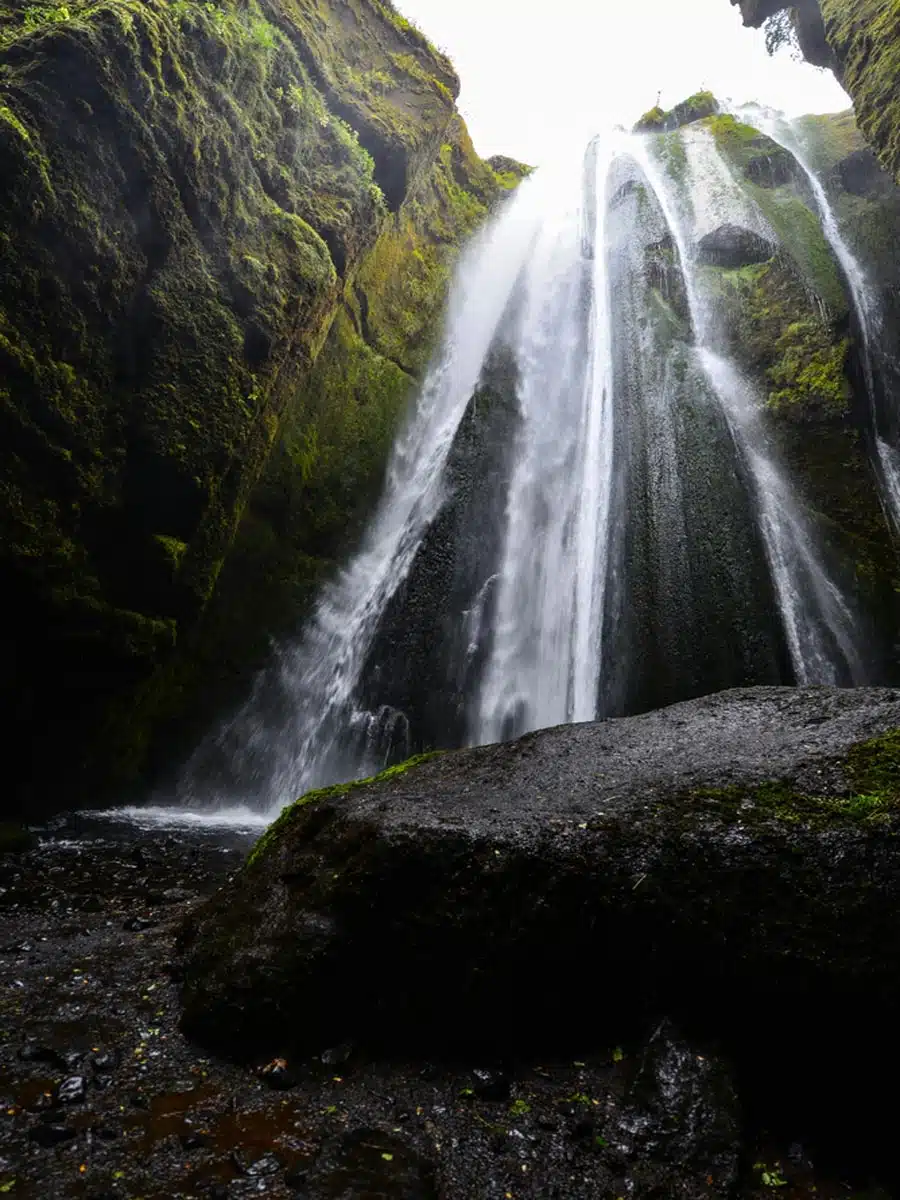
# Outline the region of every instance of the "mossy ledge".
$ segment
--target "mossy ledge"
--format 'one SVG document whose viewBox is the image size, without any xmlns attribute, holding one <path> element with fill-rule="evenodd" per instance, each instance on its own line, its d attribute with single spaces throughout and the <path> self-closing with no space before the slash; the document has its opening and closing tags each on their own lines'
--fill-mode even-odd
<svg viewBox="0 0 900 1200">
<path fill-rule="evenodd" d="M 12 721 L 7 723 L 8 806 L 26 809 L 59 804 L 52 763 L 69 763 L 67 805 L 101 797 L 141 779 L 161 740 L 184 728 L 185 713 L 208 722 L 223 673 L 229 677 L 219 701 L 229 703 L 267 642 L 303 605 L 352 533 L 380 478 L 394 426 L 431 347 L 457 247 L 516 180 L 507 163 L 500 176 L 476 156 L 453 103 L 459 85 L 452 68 L 419 31 L 382 0 L 222 0 L 104 0 L 43 8 L 0 0 L 0 431 L 0 573 L 8 614 L 2 646 Z M 252 587 L 272 599 L 267 611 L 252 610 L 240 635 L 213 605 L 237 535 L 253 562 Z M 281 521 L 291 524 L 291 537 L 252 539 Z M 289 501 L 276 516 L 269 501 L 288 478 Z M 208 660 L 227 664 L 209 684 L 202 680 Z"/>
<path fill-rule="evenodd" d="M 412 757 L 404 762 L 387 768 L 376 775 L 364 779 L 345 782 L 310 791 L 285 808 L 254 846 L 248 857 L 245 868 L 249 870 L 263 862 L 267 850 L 278 839 L 289 834 L 290 830 L 304 809 L 311 805 L 329 800 L 340 801 L 357 789 L 395 779 L 416 767 L 441 755 L 444 751 L 431 751 Z"/>
</svg>

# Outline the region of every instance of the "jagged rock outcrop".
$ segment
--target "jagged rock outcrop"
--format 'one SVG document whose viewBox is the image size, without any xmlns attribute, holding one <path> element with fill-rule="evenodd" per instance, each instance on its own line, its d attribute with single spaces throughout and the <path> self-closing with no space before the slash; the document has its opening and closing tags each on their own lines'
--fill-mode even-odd
<svg viewBox="0 0 900 1200">
<path fill-rule="evenodd" d="M 231 650 L 227 618 L 203 619 L 240 525 L 240 576 L 276 608 L 307 594 L 375 487 L 413 377 L 427 357 L 455 249 L 518 176 L 510 163 L 500 177 L 476 157 L 453 104 L 459 86 L 451 66 L 412 25 L 381 0 L 325 1 L 314 11 L 286 0 L 252 0 L 214 5 L 113 0 L 93 6 L 77 2 L 54 10 L 0 6 L 0 520 L 0 572 L 8 616 L 4 638 L 8 795 L 27 805 L 45 800 L 51 761 L 68 761 L 70 794 L 132 778 L 145 759 L 154 719 L 172 720 L 197 703 L 193 683 L 210 660 L 239 671 L 245 648 Z M 264 640 L 274 614 L 242 615 Z"/>
<path fill-rule="evenodd" d="M 862 336 L 852 321 L 850 288 L 824 233 L 823 220 L 803 166 L 794 155 L 754 127 L 752 111 L 744 121 L 722 112 L 649 137 L 648 146 L 688 205 L 692 188 L 707 184 L 706 225 L 692 250 L 697 268 L 697 295 L 724 345 L 764 404 L 764 417 L 814 528 L 819 530 L 830 561 L 867 622 L 873 677 L 890 679 L 895 628 L 900 617 L 897 601 L 898 572 L 890 527 L 884 517 L 871 460 L 872 412 L 869 388 L 900 395 L 900 385 L 889 353 L 868 378 L 862 364 Z M 882 172 L 865 170 L 875 189 L 863 197 L 845 189 L 840 164 L 857 190 L 862 186 L 858 153 L 865 145 L 850 115 L 805 118 L 796 128 L 806 156 L 824 181 L 845 237 L 882 293 L 877 300 L 887 328 L 894 327 L 900 269 L 889 245 L 896 236 L 900 189 Z M 678 255 L 664 240 L 652 248 L 647 270 L 657 296 L 648 308 L 674 313 L 665 295 L 677 295 Z M 753 670 L 738 677 L 763 683 L 779 678 L 777 646 L 760 658 L 763 645 L 757 641 Z M 646 349 L 634 352 L 635 361 L 649 363 L 654 355 Z M 703 384 L 692 380 L 687 392 L 699 397 Z M 894 412 L 893 402 L 875 399 L 880 410 Z M 647 225 L 647 203 L 639 219 Z M 655 703 L 679 697 L 670 692 Z M 645 634 L 636 648 L 650 644 Z M 716 557 L 727 562 L 727 550 Z"/>
<path fill-rule="evenodd" d="M 853 99 L 859 125 L 887 170 L 900 180 L 900 104 L 896 84 L 900 69 L 900 7 L 891 0 L 803 0 L 798 4 L 788 4 L 781 0 L 730 0 L 740 8 L 745 24 L 758 27 L 767 19 L 787 9 L 792 10 L 801 48 L 806 58 L 816 65 L 832 68 Z"/>
</svg>

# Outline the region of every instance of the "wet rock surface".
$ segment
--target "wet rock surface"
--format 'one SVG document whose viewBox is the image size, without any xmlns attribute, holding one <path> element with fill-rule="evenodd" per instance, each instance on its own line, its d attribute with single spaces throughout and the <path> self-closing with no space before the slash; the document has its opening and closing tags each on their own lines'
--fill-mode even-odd
<svg viewBox="0 0 900 1200">
<path fill-rule="evenodd" d="M 900 874 L 897 870 L 900 694 L 894 690 L 763 689 L 729 692 L 634 718 L 546 731 L 511 743 L 439 757 L 363 787 L 333 789 L 288 813 L 245 869 L 190 918 L 181 937 L 185 1030 L 212 1049 L 242 1058 L 270 1052 L 316 1054 L 345 1039 L 379 1052 L 467 1056 L 483 1067 L 488 1053 L 571 1053 L 595 1039 L 639 1041 L 656 1015 L 667 1013 L 686 1029 L 720 1040 L 751 1097 L 771 1091 L 772 1077 L 781 1080 L 767 1105 L 810 1115 L 811 1127 L 873 1155 L 887 1132 L 871 1071 L 891 1073 L 900 1061 L 893 1014 L 900 999 Z"/>
<path fill-rule="evenodd" d="M 753 231 L 733 224 L 724 224 L 702 238 L 697 247 L 697 260 L 702 265 L 730 268 L 736 268 L 765 262 L 772 258 L 776 251 L 777 247 Z"/>
<path fill-rule="evenodd" d="M 777 1130 L 736 1107 L 732 1070 L 714 1051 L 667 1024 L 650 1027 L 632 1043 L 609 1045 L 600 1029 L 572 1054 L 525 1054 L 510 1058 L 375 1057 L 342 1038 L 315 1055 L 294 1055 L 279 1064 L 285 1086 L 271 1087 L 262 1058 L 241 1066 L 217 1059 L 183 1039 L 172 971 L 174 931 L 190 906 L 229 878 L 242 861 L 248 839 L 72 824 L 24 855 L 0 856 L 0 922 L 4 931 L 0 967 L 0 1189 L 31 1200 L 114 1197 L 150 1200 L 268 1195 L 276 1198 L 442 1200 L 733 1195 L 760 1197 L 774 1194 L 762 1178 L 784 1180 L 779 1196 L 833 1199 L 848 1196 L 852 1176 L 811 1166 L 820 1159 L 799 1116 Z M 75 1075 L 85 1083 L 82 1101 L 60 1104 L 61 1084 Z M 729 1188 L 734 1138 L 741 1137 L 741 1177 Z M 166 905 L 147 900 L 177 886 L 187 898 Z M 145 930 L 124 931 L 127 914 L 155 919 Z"/>
</svg>

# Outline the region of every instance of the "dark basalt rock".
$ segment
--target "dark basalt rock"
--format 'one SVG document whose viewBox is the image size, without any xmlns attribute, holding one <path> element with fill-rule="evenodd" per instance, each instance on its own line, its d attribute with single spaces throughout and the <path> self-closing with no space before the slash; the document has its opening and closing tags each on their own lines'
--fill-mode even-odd
<svg viewBox="0 0 900 1200">
<path fill-rule="evenodd" d="M 395 1048 L 428 1044 L 429 1052 L 552 1046 L 632 1028 L 662 1010 L 747 1045 L 787 1042 L 791 1054 L 817 1048 L 828 1029 L 829 1060 L 841 1059 L 842 1030 L 853 1043 L 852 1060 L 864 1056 L 855 1041 L 877 1031 L 884 1054 L 893 1035 L 881 1019 L 900 999 L 900 873 L 896 868 L 897 805 L 900 801 L 900 743 L 891 731 L 900 728 L 900 691 L 762 688 L 732 691 L 641 716 L 540 732 L 511 743 L 443 755 L 363 786 L 330 789 L 288 810 L 236 876 L 190 918 L 181 936 L 184 1030 L 205 1044 L 239 1057 L 288 1046 L 322 1049 L 345 1037 Z"/>
<path fill-rule="evenodd" d="M 888 196 L 895 191 L 895 184 L 886 173 L 873 152 L 868 149 L 862 149 L 853 152 L 836 164 L 834 174 L 840 187 L 844 190 L 856 196 Z"/>
<path fill-rule="evenodd" d="M 762 187 L 773 188 L 788 184 L 802 177 L 802 172 L 792 154 L 783 148 L 773 146 L 772 148 L 750 160 L 745 167 L 745 172 L 748 179 Z"/>
<path fill-rule="evenodd" d="M 605 1140 L 620 1157 L 629 1183 L 628 1194 L 676 1196 L 688 1198 L 729 1195 L 738 1181 L 741 1143 L 741 1114 L 732 1080 L 721 1061 L 699 1052 L 683 1040 L 667 1020 L 659 1026 L 648 1043 L 624 1106 L 605 1131 Z"/>
<path fill-rule="evenodd" d="M 751 230 L 731 224 L 725 224 L 703 237 L 697 245 L 697 259 L 700 265 L 730 268 L 738 268 L 767 261 L 773 257 L 776 252 L 776 246 Z"/>
</svg>

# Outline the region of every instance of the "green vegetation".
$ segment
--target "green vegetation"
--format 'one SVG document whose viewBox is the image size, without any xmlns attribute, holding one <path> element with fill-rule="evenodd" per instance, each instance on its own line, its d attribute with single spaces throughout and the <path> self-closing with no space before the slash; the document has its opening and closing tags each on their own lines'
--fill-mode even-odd
<svg viewBox="0 0 900 1200">
<path fill-rule="evenodd" d="M 893 731 L 853 747 L 835 765 L 821 793 L 813 793 L 799 788 L 790 781 L 771 781 L 753 787 L 701 788 L 692 792 L 689 799 L 700 802 L 726 820 L 756 821 L 775 820 L 817 828 L 833 825 L 870 825 L 900 818 L 900 731 Z"/>
<path fill-rule="evenodd" d="M 288 830 L 303 810 L 311 805 L 328 800 L 341 800 L 354 791 L 370 785 L 375 785 L 395 779 L 421 764 L 440 756 L 443 752 L 433 751 L 415 756 L 404 762 L 391 767 L 372 777 L 331 786 L 309 792 L 287 807 L 266 831 L 253 848 L 245 865 L 245 869 L 249 869 L 259 862 L 268 849 Z"/>
<path fill-rule="evenodd" d="M 635 132 L 660 132 L 666 130 L 671 131 L 718 112 L 719 105 L 713 94 L 708 91 L 702 91 L 693 95 L 669 111 L 662 110 L 658 105 L 644 114 L 634 127 Z"/>
<path fill-rule="evenodd" d="M 0 418 L 7 453 L 0 483 L 0 540 L 22 671 L 39 700 L 33 727 L 70 737 L 68 752 L 85 787 L 120 786 L 141 770 L 159 722 L 173 728 L 189 710 L 201 726 L 234 695 L 272 633 L 296 619 L 356 526 L 360 506 L 377 490 L 390 441 L 412 382 L 431 350 L 447 280 L 458 247 L 509 184 L 476 157 L 452 105 L 458 82 L 448 62 L 389 7 L 364 5 L 349 23 L 336 1 L 206 0 L 100 0 L 27 8 L 0 0 Z M 78 719 L 57 720 L 59 675 L 83 682 Z M 62 56 L 77 65 L 62 91 L 55 65 Z M 253 589 L 272 597 L 254 608 Z"/>
<path fill-rule="evenodd" d="M 829 415 L 840 417 L 847 413 L 850 399 L 850 388 L 845 369 L 849 351 L 849 339 L 845 338 L 833 342 L 821 322 L 808 319 L 789 324 L 776 343 L 777 359 L 767 372 L 771 388 L 768 403 L 780 415 L 808 417 L 809 412 L 819 405 Z"/>
<path fill-rule="evenodd" d="M 841 65 L 843 85 L 853 98 L 858 122 L 863 133 L 876 150 L 886 168 L 895 178 L 900 179 L 900 100 L 895 83 L 900 75 L 900 4 L 895 0 L 820 0 L 829 44 Z"/>
</svg>

